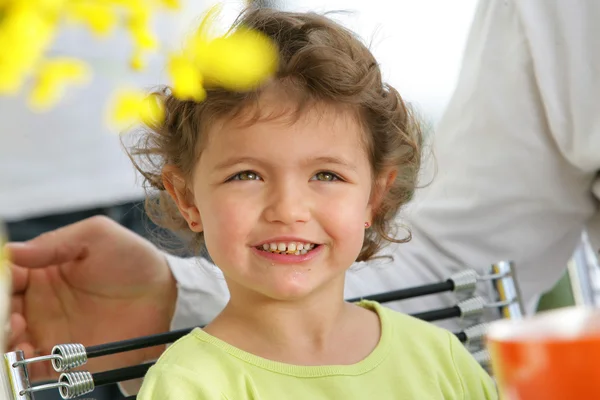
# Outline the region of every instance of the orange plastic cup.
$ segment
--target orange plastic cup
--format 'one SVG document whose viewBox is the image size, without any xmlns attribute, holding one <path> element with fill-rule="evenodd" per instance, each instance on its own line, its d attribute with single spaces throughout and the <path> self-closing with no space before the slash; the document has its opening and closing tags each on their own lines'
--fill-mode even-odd
<svg viewBox="0 0 600 400">
<path fill-rule="evenodd" d="M 600 399 L 600 310 L 574 307 L 543 313 L 528 319 L 518 321 L 503 320 L 492 323 L 487 336 L 487 342 L 492 362 L 492 366 L 502 400 L 577 400 Z"/>
</svg>

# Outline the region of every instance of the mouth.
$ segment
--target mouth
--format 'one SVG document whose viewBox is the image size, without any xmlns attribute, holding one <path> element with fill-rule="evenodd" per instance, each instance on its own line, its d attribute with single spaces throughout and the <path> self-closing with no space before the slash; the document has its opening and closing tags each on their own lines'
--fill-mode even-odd
<svg viewBox="0 0 600 400">
<path fill-rule="evenodd" d="M 255 247 L 257 250 L 273 254 L 300 255 L 305 255 L 313 251 L 319 247 L 319 244 L 299 242 L 273 242 L 269 243 L 265 243 L 259 246 Z"/>
</svg>

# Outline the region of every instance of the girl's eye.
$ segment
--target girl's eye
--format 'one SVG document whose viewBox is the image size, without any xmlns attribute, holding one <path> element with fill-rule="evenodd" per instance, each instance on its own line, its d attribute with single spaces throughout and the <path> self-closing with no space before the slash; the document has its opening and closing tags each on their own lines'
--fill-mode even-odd
<svg viewBox="0 0 600 400">
<path fill-rule="evenodd" d="M 331 172 L 323 171 L 314 175 L 315 180 L 328 182 L 329 181 L 334 181 L 341 180 L 341 178 L 337 175 Z"/>
<path fill-rule="evenodd" d="M 233 176 L 229 179 L 230 181 L 237 180 L 241 180 L 245 181 L 246 180 L 260 180 L 260 177 L 255 172 L 249 171 L 243 171 Z"/>
</svg>

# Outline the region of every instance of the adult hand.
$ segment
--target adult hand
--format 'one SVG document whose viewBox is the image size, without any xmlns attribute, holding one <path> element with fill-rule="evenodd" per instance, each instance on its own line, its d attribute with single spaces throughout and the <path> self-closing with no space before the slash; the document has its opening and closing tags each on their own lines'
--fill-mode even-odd
<svg viewBox="0 0 600 400">
<path fill-rule="evenodd" d="M 10 347 L 24 350 L 26 357 L 49 354 L 54 345 L 64 343 L 81 343 L 88 346 L 168 331 L 174 311 L 177 294 L 176 284 L 163 254 L 149 242 L 105 217 L 94 217 L 40 236 L 28 242 L 8 244 L 9 257 L 12 263 L 13 289 Z M 157 357 L 165 347 L 147 349 L 92 359 L 85 365 L 85 370 L 98 371 L 132 365 Z M 34 381 L 56 377 L 49 363 L 35 363 L 29 366 Z"/>
</svg>

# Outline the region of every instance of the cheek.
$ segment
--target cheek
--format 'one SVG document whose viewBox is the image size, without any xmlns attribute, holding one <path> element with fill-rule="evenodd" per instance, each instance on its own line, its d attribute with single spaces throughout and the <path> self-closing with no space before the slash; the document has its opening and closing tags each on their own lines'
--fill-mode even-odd
<svg viewBox="0 0 600 400">
<path fill-rule="evenodd" d="M 367 203 L 367 199 L 361 199 L 361 197 L 346 196 L 344 200 L 328 202 L 321 213 L 324 228 L 328 231 L 328 235 L 334 239 L 334 244 L 336 247 L 343 248 L 344 252 L 349 252 L 357 256 L 361 249 L 364 239 L 365 222 Z"/>
<path fill-rule="evenodd" d="M 256 213 L 247 202 L 239 201 L 230 197 L 218 196 L 214 196 L 209 199 L 206 199 L 199 204 L 199 209 L 203 225 L 206 244 L 213 257 L 218 257 L 217 253 L 227 252 L 231 250 L 230 243 L 245 243 L 249 233 L 256 222 Z"/>
</svg>

